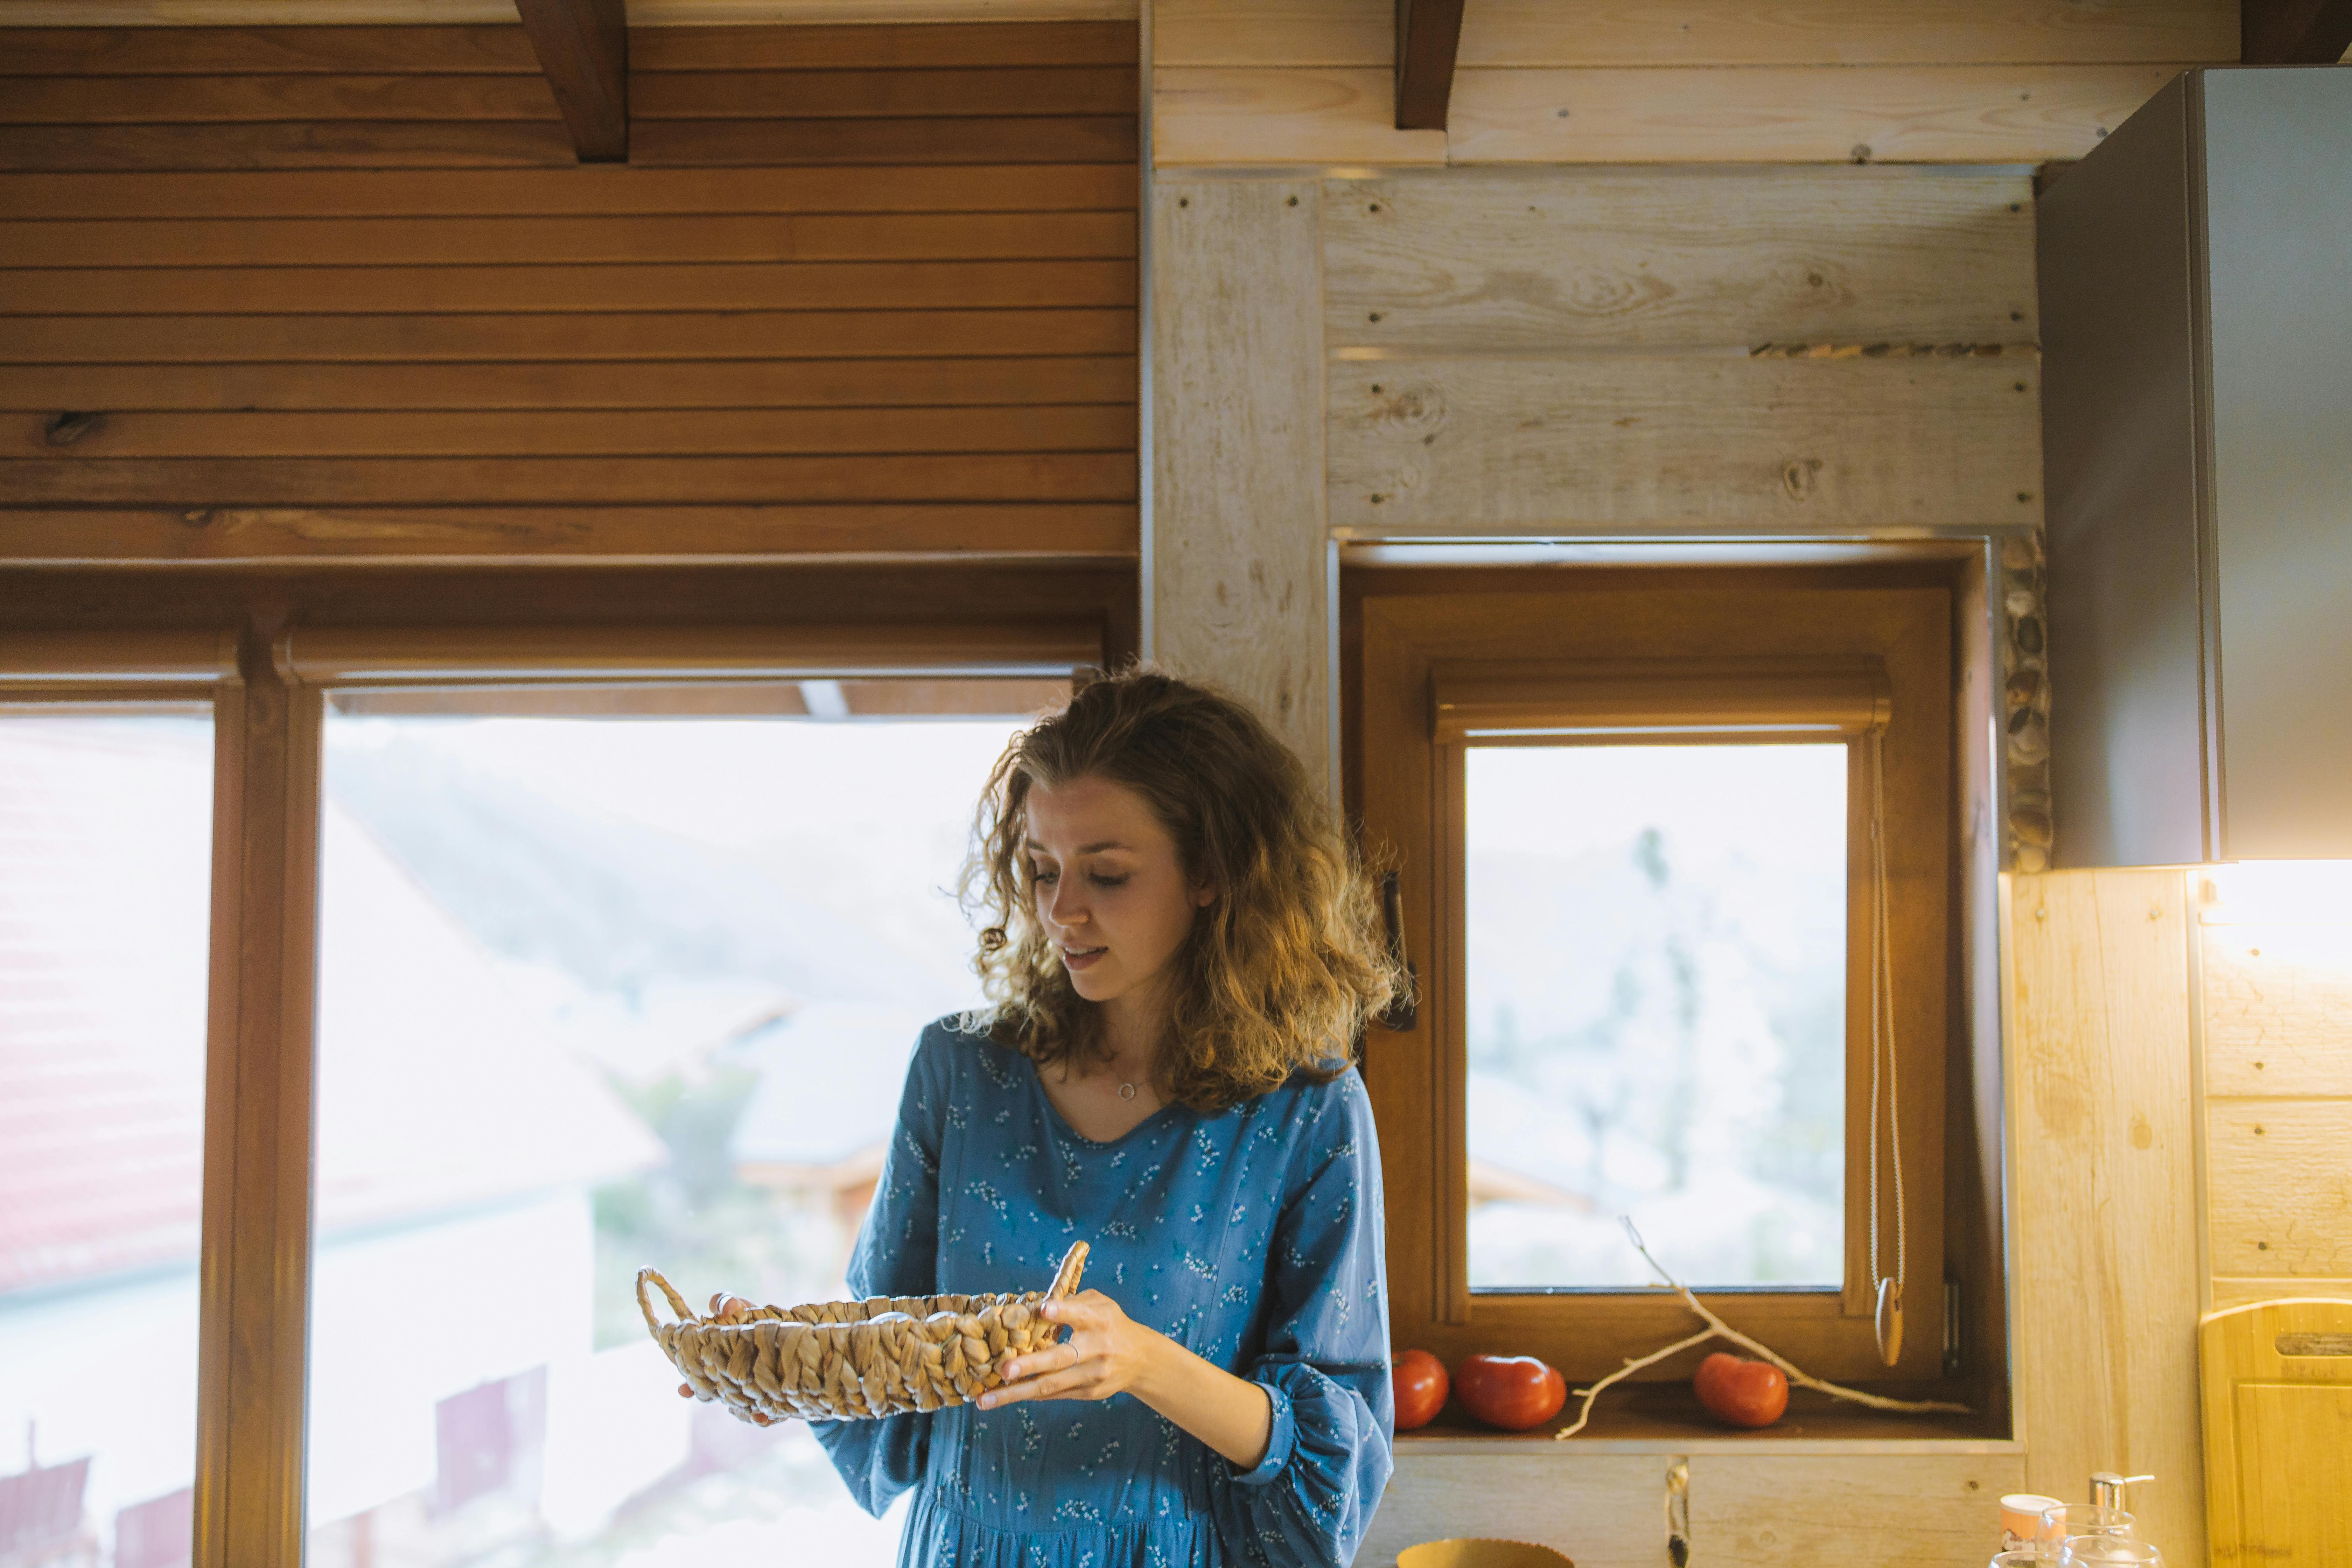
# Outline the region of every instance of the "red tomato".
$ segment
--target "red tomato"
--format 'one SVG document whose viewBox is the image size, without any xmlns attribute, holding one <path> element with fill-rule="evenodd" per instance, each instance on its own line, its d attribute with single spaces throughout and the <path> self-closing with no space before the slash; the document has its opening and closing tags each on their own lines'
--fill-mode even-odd
<svg viewBox="0 0 2352 1568">
<path fill-rule="evenodd" d="M 1454 1384 L 1463 1405 L 1482 1422 L 1509 1430 L 1526 1430 L 1549 1420 L 1561 1410 L 1567 1395 L 1561 1373 L 1534 1357 L 1473 1354 L 1454 1368 Z"/>
<path fill-rule="evenodd" d="M 1743 1359 L 1725 1352 L 1715 1352 L 1703 1360 L 1694 1377 L 1694 1389 L 1702 1405 L 1718 1418 L 1736 1426 L 1757 1428 L 1773 1424 L 1786 1410 L 1790 1389 L 1784 1373 L 1770 1363 Z"/>
<path fill-rule="evenodd" d="M 1436 1356 L 1423 1350 L 1412 1349 L 1396 1358 L 1392 1369 L 1396 1429 L 1409 1430 L 1423 1426 L 1438 1414 L 1447 1399 L 1450 1384 L 1445 1366 Z"/>
</svg>

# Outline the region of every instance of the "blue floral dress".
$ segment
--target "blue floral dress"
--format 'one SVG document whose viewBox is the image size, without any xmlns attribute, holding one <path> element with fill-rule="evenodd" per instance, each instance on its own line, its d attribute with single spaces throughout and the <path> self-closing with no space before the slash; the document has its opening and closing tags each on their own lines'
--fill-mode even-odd
<svg viewBox="0 0 2352 1568">
<path fill-rule="evenodd" d="M 1294 1081 L 1217 1115 L 1166 1106 L 1118 1140 L 1099 1143 L 1076 1135 L 1049 1104 L 1031 1060 L 941 1021 L 925 1029 L 912 1060 L 893 1143 L 849 1268 L 849 1287 L 861 1297 L 1041 1289 L 1073 1239 L 1091 1243 L 1084 1284 L 1111 1296 L 1128 1315 L 1269 1392 L 1272 1436 L 1262 1464 L 1244 1471 L 1128 1394 L 1100 1402 L 1031 1400 L 985 1413 L 971 1405 L 814 1426 L 858 1502 L 877 1516 L 900 1491 L 918 1487 L 898 1561 L 908 1568 L 1200 1568 L 1349 1563 L 1391 1473 L 1392 1432 L 1378 1152 L 1366 1091 L 1353 1070 L 1328 1084 Z"/>
</svg>

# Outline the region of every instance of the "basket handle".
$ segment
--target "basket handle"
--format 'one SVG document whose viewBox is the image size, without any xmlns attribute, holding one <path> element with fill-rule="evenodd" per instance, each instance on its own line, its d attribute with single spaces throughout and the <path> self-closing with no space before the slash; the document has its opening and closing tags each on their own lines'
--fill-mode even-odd
<svg viewBox="0 0 2352 1568">
<path fill-rule="evenodd" d="M 646 1287 L 649 1280 L 657 1285 L 667 1300 L 677 1322 L 691 1322 L 698 1321 L 679 1294 L 656 1268 L 648 1267 L 640 1269 L 636 1279 L 635 1290 L 637 1301 L 649 1330 L 657 1333 L 662 1325 L 656 1318 L 647 1294 Z"/>
<path fill-rule="evenodd" d="M 1054 1280 L 1045 1293 L 1045 1300 L 1054 1300 L 1072 1294 L 1077 1289 L 1090 1247 L 1084 1239 L 1074 1242 L 1062 1259 Z"/>
</svg>

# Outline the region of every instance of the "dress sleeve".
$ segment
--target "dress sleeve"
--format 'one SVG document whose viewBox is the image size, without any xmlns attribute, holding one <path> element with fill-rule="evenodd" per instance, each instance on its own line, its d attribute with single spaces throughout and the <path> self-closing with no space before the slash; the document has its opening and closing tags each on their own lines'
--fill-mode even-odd
<svg viewBox="0 0 2352 1568">
<path fill-rule="evenodd" d="M 1272 1406 L 1271 1438 L 1263 1462 L 1246 1472 L 1218 1458 L 1210 1462 L 1212 1501 L 1220 1537 L 1246 1562 L 1346 1565 L 1351 1561 L 1386 1485 L 1392 1467 L 1393 1411 L 1383 1267 L 1383 1226 L 1377 1143 L 1365 1088 L 1352 1070 L 1322 1092 L 1297 1133 L 1301 1141 L 1269 1247 L 1265 1352 L 1243 1373 L 1266 1388 Z"/>
<path fill-rule="evenodd" d="M 910 1064 L 893 1136 L 846 1271 L 851 1297 L 936 1295 L 940 1153 L 950 1085 L 950 1041 L 941 1026 L 926 1029 Z M 896 1497 L 923 1479 L 934 1413 L 913 1412 L 877 1419 L 811 1422 L 812 1428 L 860 1506 L 878 1518 Z"/>
</svg>

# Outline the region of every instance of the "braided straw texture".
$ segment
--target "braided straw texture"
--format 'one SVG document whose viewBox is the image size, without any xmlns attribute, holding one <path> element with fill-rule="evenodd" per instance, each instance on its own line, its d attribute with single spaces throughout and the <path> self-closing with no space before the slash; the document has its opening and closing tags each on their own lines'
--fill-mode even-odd
<svg viewBox="0 0 2352 1568">
<path fill-rule="evenodd" d="M 1003 1359 L 1056 1342 L 1061 1329 L 1037 1312 L 1041 1301 L 1076 1290 L 1088 1248 L 1083 1240 L 1071 1246 L 1048 1291 L 1013 1294 L 882 1298 L 784 1308 L 729 1306 L 723 1315 L 697 1318 L 665 1278 L 649 1267 L 637 1275 L 637 1298 L 650 1331 L 698 1398 L 720 1402 L 740 1418 L 761 1425 L 790 1416 L 815 1419 L 872 1418 L 956 1405 L 1003 1384 L 995 1369 Z M 659 1286 L 677 1319 L 660 1321 L 647 1296 L 647 1283 Z"/>
</svg>

